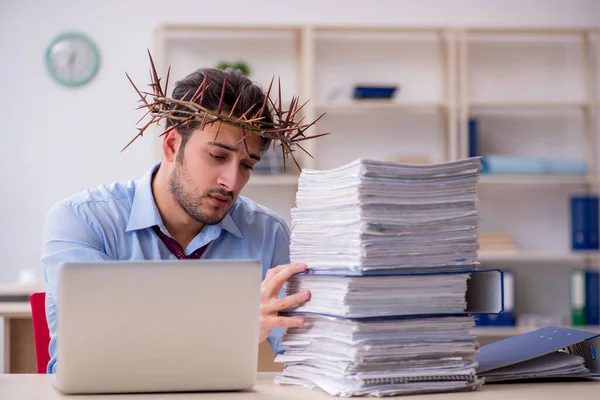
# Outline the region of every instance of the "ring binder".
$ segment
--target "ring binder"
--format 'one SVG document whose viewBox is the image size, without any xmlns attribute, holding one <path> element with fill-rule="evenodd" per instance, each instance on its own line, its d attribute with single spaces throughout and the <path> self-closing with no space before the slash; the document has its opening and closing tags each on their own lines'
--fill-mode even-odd
<svg viewBox="0 0 600 400">
<path fill-rule="evenodd" d="M 478 363 L 477 372 L 478 376 L 484 377 L 487 382 L 501 382 L 529 378 L 544 379 L 560 377 L 565 379 L 572 378 L 580 379 L 600 376 L 600 360 L 594 360 L 590 349 L 600 347 L 600 334 L 562 327 L 549 326 L 543 328 L 486 345 L 481 347 L 475 359 Z"/>
</svg>

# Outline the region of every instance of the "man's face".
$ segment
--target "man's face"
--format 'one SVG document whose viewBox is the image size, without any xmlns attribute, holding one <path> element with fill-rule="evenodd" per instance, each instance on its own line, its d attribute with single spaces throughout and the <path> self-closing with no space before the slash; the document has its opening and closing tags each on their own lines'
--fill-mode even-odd
<svg viewBox="0 0 600 400">
<path fill-rule="evenodd" d="M 227 124 L 222 124 L 217 137 L 213 143 L 218 124 L 213 124 L 202 130 L 198 129 L 192 133 L 183 150 L 178 149 L 171 172 L 169 182 L 169 188 L 176 202 L 195 220 L 206 225 L 218 224 L 224 217 L 230 209 L 233 203 L 250 178 L 252 167 L 258 162 L 260 155 L 260 137 L 252 134 L 246 138 L 248 153 L 241 139 L 241 129 Z"/>
</svg>

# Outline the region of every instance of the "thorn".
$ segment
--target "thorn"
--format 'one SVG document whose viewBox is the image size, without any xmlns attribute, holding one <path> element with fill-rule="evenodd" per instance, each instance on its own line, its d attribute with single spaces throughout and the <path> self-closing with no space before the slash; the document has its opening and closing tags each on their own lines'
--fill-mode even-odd
<svg viewBox="0 0 600 400">
<path fill-rule="evenodd" d="M 135 125 L 137 125 L 147 116 L 152 112 L 152 109 L 149 110 L 137 121 Z"/>
<path fill-rule="evenodd" d="M 283 116 L 282 111 L 282 101 L 281 84 L 280 77 L 278 77 L 278 100 L 279 106 L 277 110 L 278 110 L 279 115 L 279 119 L 281 120 Z"/>
<path fill-rule="evenodd" d="M 244 132 L 244 128 L 242 125 L 241 129 L 242 141 L 243 142 L 247 157 L 248 155 L 249 157 L 249 151 L 246 139 L 245 130 Z"/>
<path fill-rule="evenodd" d="M 168 86 L 170 75 L 171 70 L 171 66 L 169 66 L 168 69 L 166 79 L 164 91 L 165 91 L 165 95 L 168 94 Z"/>
<path fill-rule="evenodd" d="M 127 149 L 137 138 L 142 136 L 142 133 L 140 132 L 121 150 L 121 153 Z"/>
<path fill-rule="evenodd" d="M 294 118 L 295 116 L 299 111 L 303 109 L 303 107 L 311 100 L 309 99 L 298 108 L 294 111 L 293 116 Z"/>
<path fill-rule="evenodd" d="M 246 119 L 246 115 L 259 103 L 255 103 L 245 112 L 244 113 L 240 118 L 240 120 L 245 119 Z"/>
<path fill-rule="evenodd" d="M 270 94 L 272 87 L 273 82 L 274 80 L 274 76 L 273 76 L 266 94 L 266 96 L 263 102 L 263 104 L 257 116 L 262 116 L 266 107 L 267 101 L 270 100 Z"/>
<path fill-rule="evenodd" d="M 331 132 L 326 132 L 328 133 L 324 133 L 311 136 L 299 138 L 297 140 L 296 138 L 294 142 L 302 141 L 310 139 L 312 139 L 324 136 L 331 134 Z"/>
<path fill-rule="evenodd" d="M 322 118 L 326 113 L 325 111 L 324 113 L 311 123 L 304 127 L 303 128 L 302 130 L 304 131 L 311 127 L 312 126 Z"/>
<path fill-rule="evenodd" d="M 173 130 L 178 128 L 181 124 L 181 122 L 176 123 L 178 124 L 173 125 L 159 135 L 159 137 L 166 135 L 168 133 Z"/>
<path fill-rule="evenodd" d="M 125 73 L 129 81 L 132 85 L 140 97 L 141 101 L 144 102 L 148 107 L 148 104 L 144 96 L 142 96 L 142 95 L 138 89 L 135 85 L 130 77 L 127 73 L 127 72 Z"/>
<path fill-rule="evenodd" d="M 147 49 L 151 65 L 153 76 L 154 74 L 154 79 L 156 86 L 157 84 L 156 88 L 158 93 L 161 97 L 165 97 L 160 86 L 160 79 L 157 72 L 152 56 L 149 49 Z"/>
<path fill-rule="evenodd" d="M 306 150 L 298 143 L 296 143 L 296 147 L 297 146 L 302 150 L 310 157 L 313 159 L 315 158 Z"/>
<path fill-rule="evenodd" d="M 238 95 L 235 102 L 234 103 L 228 117 L 231 118 L 234 112 L 239 100 L 240 100 L 241 95 Z"/>
<path fill-rule="evenodd" d="M 292 116 L 291 112 L 292 112 L 294 105 L 297 100 L 297 98 L 296 97 L 292 97 L 292 99 L 290 103 L 290 107 L 286 117 L 285 124 L 285 126 L 288 126 Z"/>
<path fill-rule="evenodd" d="M 210 150 L 213 146 L 217 139 L 222 123 L 222 122 L 220 119 L 215 134 L 215 135 L 211 144 Z"/>
<path fill-rule="evenodd" d="M 219 114 L 220 114 L 222 110 L 225 93 L 227 80 L 227 74 L 226 76 L 225 74 L 223 83 L 220 97 L 219 102 L 216 113 Z"/>
</svg>

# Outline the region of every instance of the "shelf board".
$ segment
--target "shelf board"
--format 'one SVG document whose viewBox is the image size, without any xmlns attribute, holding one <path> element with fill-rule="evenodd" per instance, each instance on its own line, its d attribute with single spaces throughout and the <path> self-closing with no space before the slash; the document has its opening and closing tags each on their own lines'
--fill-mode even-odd
<svg viewBox="0 0 600 400">
<path fill-rule="evenodd" d="M 253 174 L 247 184 L 247 188 L 249 186 L 293 186 L 297 185 L 298 181 L 298 175 L 292 174 L 275 174 L 271 175 L 265 174 Z"/>
<path fill-rule="evenodd" d="M 598 251 L 564 252 L 560 253 L 556 252 L 542 251 L 480 251 L 477 258 L 482 262 L 528 263 L 566 263 L 582 261 L 589 257 L 598 258 L 600 254 Z"/>
<path fill-rule="evenodd" d="M 406 34 L 415 33 L 441 33 L 446 29 L 442 26 L 400 26 L 376 24 L 334 25 L 326 24 L 328 25 L 312 25 L 317 33 L 324 32 L 348 32 L 369 33 L 373 32 L 378 33 L 402 33 Z"/>
<path fill-rule="evenodd" d="M 508 35 L 516 35 L 514 34 L 523 35 L 580 35 L 588 32 L 592 32 L 597 28 L 591 27 L 516 27 L 482 27 L 470 27 L 466 28 L 466 32 L 472 34 L 494 34 L 499 35 L 503 34 Z"/>
<path fill-rule="evenodd" d="M 22 318 L 26 318 L 31 316 L 31 307 L 29 301 L 24 302 L 0 302 L 0 317 Z"/>
<path fill-rule="evenodd" d="M 430 101 L 401 101 L 379 100 L 356 100 L 358 101 L 328 102 L 319 103 L 315 106 L 321 111 L 325 111 L 329 113 L 336 113 L 377 110 L 431 110 L 435 111 L 446 107 L 445 103 Z"/>
<path fill-rule="evenodd" d="M 567 175 L 486 175 L 484 174 L 480 176 L 478 184 L 485 185 L 582 185 L 595 181 L 595 176 Z"/>
<path fill-rule="evenodd" d="M 478 326 L 471 329 L 471 333 L 480 337 L 507 337 L 519 335 L 543 328 L 543 326 L 538 327 L 522 326 Z M 567 326 L 570 328 L 591 332 L 600 333 L 600 326 L 574 326 L 576 327 Z"/>
<path fill-rule="evenodd" d="M 161 33 L 167 38 L 195 38 L 199 37 L 210 38 L 232 39 L 257 38 L 272 39 L 280 37 L 289 37 L 304 28 L 300 25 L 234 25 L 212 24 L 187 24 L 169 23 L 157 26 L 157 32 Z"/>
<path fill-rule="evenodd" d="M 34 282 L 32 283 L 14 283 L 0 284 L 0 296 L 14 296 L 29 295 L 35 292 L 40 292 L 45 290 L 46 286 L 44 282 Z"/>
<path fill-rule="evenodd" d="M 554 110 L 558 109 L 569 110 L 581 110 L 589 106 L 583 102 L 546 102 L 542 101 L 538 102 L 522 101 L 472 101 L 467 106 L 473 109 L 523 109 L 532 110 L 536 109 L 545 110 Z"/>
</svg>

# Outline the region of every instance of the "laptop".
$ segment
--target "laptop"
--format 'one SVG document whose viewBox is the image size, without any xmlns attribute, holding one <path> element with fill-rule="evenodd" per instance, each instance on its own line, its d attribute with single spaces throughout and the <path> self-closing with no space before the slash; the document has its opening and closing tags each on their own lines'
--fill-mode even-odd
<svg viewBox="0 0 600 400">
<path fill-rule="evenodd" d="M 59 269 L 57 304 L 57 371 L 52 384 L 60 391 L 67 394 L 130 393 L 209 391 L 233 391 L 250 389 L 256 384 L 257 372 L 262 264 L 256 260 L 176 260 L 172 261 L 113 261 L 65 263 Z"/>
</svg>

